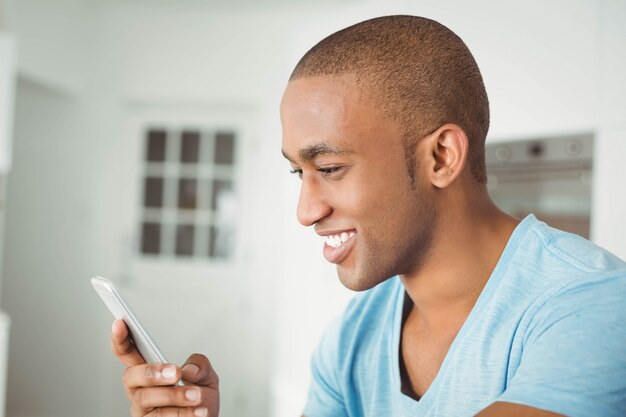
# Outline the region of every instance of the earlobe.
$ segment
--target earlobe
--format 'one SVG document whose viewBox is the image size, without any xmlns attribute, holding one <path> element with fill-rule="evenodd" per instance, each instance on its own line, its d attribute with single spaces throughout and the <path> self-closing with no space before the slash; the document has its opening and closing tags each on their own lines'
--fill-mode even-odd
<svg viewBox="0 0 626 417">
<path fill-rule="evenodd" d="M 463 130 L 458 125 L 452 124 L 447 124 L 442 126 L 432 134 L 431 147 L 433 162 L 430 174 L 431 183 L 438 188 L 446 188 L 460 175 L 464 168 L 466 163 L 469 145 L 467 136 Z"/>
</svg>

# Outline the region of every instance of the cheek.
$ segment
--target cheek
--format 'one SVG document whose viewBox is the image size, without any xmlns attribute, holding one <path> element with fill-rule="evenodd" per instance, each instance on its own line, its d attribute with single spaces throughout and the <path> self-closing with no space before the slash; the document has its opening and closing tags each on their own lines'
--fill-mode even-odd
<svg viewBox="0 0 626 417">
<path fill-rule="evenodd" d="M 364 176 L 361 181 L 352 184 L 341 191 L 336 197 L 340 203 L 340 211 L 351 219 L 362 232 L 375 238 L 388 231 L 397 234 L 398 224 L 402 223 L 404 217 L 412 215 L 408 212 L 407 201 L 412 196 L 407 174 L 403 171 L 398 179 L 398 174 L 394 175 Z M 403 177 L 407 177 L 407 181 L 403 181 Z"/>
</svg>

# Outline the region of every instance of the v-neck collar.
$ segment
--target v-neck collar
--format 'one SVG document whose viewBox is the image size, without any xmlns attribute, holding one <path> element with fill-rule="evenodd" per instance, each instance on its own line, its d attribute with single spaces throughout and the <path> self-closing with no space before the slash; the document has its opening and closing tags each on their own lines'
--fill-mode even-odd
<svg viewBox="0 0 626 417">
<path fill-rule="evenodd" d="M 405 289 L 401 282 L 399 277 L 394 277 L 397 281 L 397 290 L 395 298 L 394 324 L 389 346 L 390 350 L 389 354 L 392 359 L 392 378 L 393 386 L 392 391 L 404 409 L 411 415 L 425 416 L 433 405 L 438 393 L 441 381 L 447 375 L 450 364 L 456 355 L 458 347 L 462 342 L 465 335 L 482 312 L 496 289 L 504 278 L 513 257 L 521 241 L 528 231 L 537 221 L 534 215 L 530 214 L 517 225 L 510 237 L 500 258 L 489 279 L 480 294 L 475 304 L 451 345 L 435 378 L 428 389 L 418 401 L 402 393 L 402 382 L 400 376 L 400 361 L 399 354 L 400 348 L 401 330 L 405 298 Z"/>
</svg>

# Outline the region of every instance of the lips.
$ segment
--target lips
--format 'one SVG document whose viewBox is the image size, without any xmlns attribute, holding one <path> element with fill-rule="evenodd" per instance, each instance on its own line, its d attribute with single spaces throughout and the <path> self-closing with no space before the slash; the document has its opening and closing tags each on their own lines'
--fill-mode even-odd
<svg viewBox="0 0 626 417">
<path fill-rule="evenodd" d="M 335 264 L 341 263 L 348 255 L 355 244 L 357 235 L 356 230 L 348 230 L 325 236 L 325 242 L 323 252 L 325 259 L 329 262 Z"/>
</svg>

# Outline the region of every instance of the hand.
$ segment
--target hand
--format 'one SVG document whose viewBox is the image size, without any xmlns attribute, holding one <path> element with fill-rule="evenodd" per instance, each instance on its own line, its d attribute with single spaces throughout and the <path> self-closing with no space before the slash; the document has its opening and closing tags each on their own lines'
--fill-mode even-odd
<svg viewBox="0 0 626 417">
<path fill-rule="evenodd" d="M 126 324 L 121 320 L 116 320 L 112 326 L 111 347 L 113 352 L 126 367 L 123 377 L 123 383 L 127 396 L 131 402 L 131 417 L 218 417 L 219 411 L 219 384 L 218 377 L 205 356 L 200 354 L 192 354 L 181 368 L 170 364 L 158 364 L 148 365 L 137 350 L 135 345 L 131 342 Z M 186 386 L 174 386 L 182 378 Z"/>
</svg>

